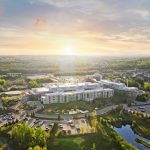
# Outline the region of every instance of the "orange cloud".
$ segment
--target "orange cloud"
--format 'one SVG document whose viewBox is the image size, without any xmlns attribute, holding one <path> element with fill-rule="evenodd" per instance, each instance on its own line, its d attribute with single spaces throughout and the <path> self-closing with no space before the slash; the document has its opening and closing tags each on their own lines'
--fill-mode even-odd
<svg viewBox="0 0 150 150">
<path fill-rule="evenodd" d="M 33 25 L 37 27 L 41 27 L 47 25 L 48 23 L 46 19 L 42 18 L 38 18 L 34 21 Z"/>
</svg>

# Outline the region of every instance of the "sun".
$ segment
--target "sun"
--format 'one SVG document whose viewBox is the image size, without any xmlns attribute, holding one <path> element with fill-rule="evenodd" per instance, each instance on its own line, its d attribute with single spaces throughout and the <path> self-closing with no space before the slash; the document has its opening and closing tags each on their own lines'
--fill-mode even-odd
<svg viewBox="0 0 150 150">
<path fill-rule="evenodd" d="M 70 47 L 65 47 L 63 50 L 63 54 L 66 55 L 72 55 L 73 53 L 73 49 Z"/>
</svg>

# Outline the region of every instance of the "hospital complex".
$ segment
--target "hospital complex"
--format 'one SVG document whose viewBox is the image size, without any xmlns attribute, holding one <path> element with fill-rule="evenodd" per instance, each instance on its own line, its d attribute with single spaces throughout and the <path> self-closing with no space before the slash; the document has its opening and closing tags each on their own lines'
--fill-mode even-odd
<svg viewBox="0 0 150 150">
<path fill-rule="evenodd" d="M 58 103 L 63 103 L 73 101 L 91 101 L 98 98 L 109 98 L 115 96 L 113 95 L 118 95 L 122 96 L 135 98 L 136 97 L 138 93 L 138 89 L 134 87 L 128 87 L 123 83 L 119 83 L 100 79 L 100 80 L 94 83 L 89 82 L 77 83 L 51 83 L 46 85 L 46 86 L 39 88 L 33 88 L 32 91 L 33 94 L 41 96 L 40 97 L 40 99 L 43 104 Z"/>
</svg>

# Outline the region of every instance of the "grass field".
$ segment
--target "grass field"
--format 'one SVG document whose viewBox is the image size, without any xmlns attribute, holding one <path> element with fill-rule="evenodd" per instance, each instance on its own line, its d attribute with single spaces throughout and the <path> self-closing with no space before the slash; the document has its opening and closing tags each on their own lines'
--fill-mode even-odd
<svg viewBox="0 0 150 150">
<path fill-rule="evenodd" d="M 118 145 L 114 142 L 113 142 L 111 138 L 108 137 L 108 139 L 102 137 L 104 136 L 97 134 L 90 134 L 86 135 L 69 137 L 64 137 L 56 138 L 56 137 L 49 139 L 48 144 L 48 150 L 91 150 L 94 144 L 96 145 L 96 149 L 99 150 L 108 150 L 119 149 Z"/>
<path fill-rule="evenodd" d="M 63 137 L 61 138 L 54 138 L 49 140 L 48 143 L 48 149 L 57 150 L 77 150 L 81 149 L 82 145 L 84 141 L 84 138 L 80 137 L 73 137 L 65 138 L 67 137 Z"/>
</svg>

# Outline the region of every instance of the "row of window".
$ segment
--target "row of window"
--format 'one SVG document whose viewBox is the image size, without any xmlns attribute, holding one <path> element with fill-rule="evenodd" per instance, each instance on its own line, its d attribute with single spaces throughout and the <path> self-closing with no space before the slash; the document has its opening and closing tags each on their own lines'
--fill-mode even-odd
<svg viewBox="0 0 150 150">
<path fill-rule="evenodd" d="M 111 91 L 107 91 L 109 92 L 104 92 L 98 93 L 94 92 L 96 93 L 85 93 L 73 95 L 63 95 L 65 96 L 61 95 L 53 96 L 49 96 L 47 97 L 50 102 L 57 102 L 64 101 L 64 102 L 76 100 L 80 100 L 89 98 L 90 99 L 94 99 L 100 97 L 108 97 L 113 96 L 113 92 Z"/>
</svg>

